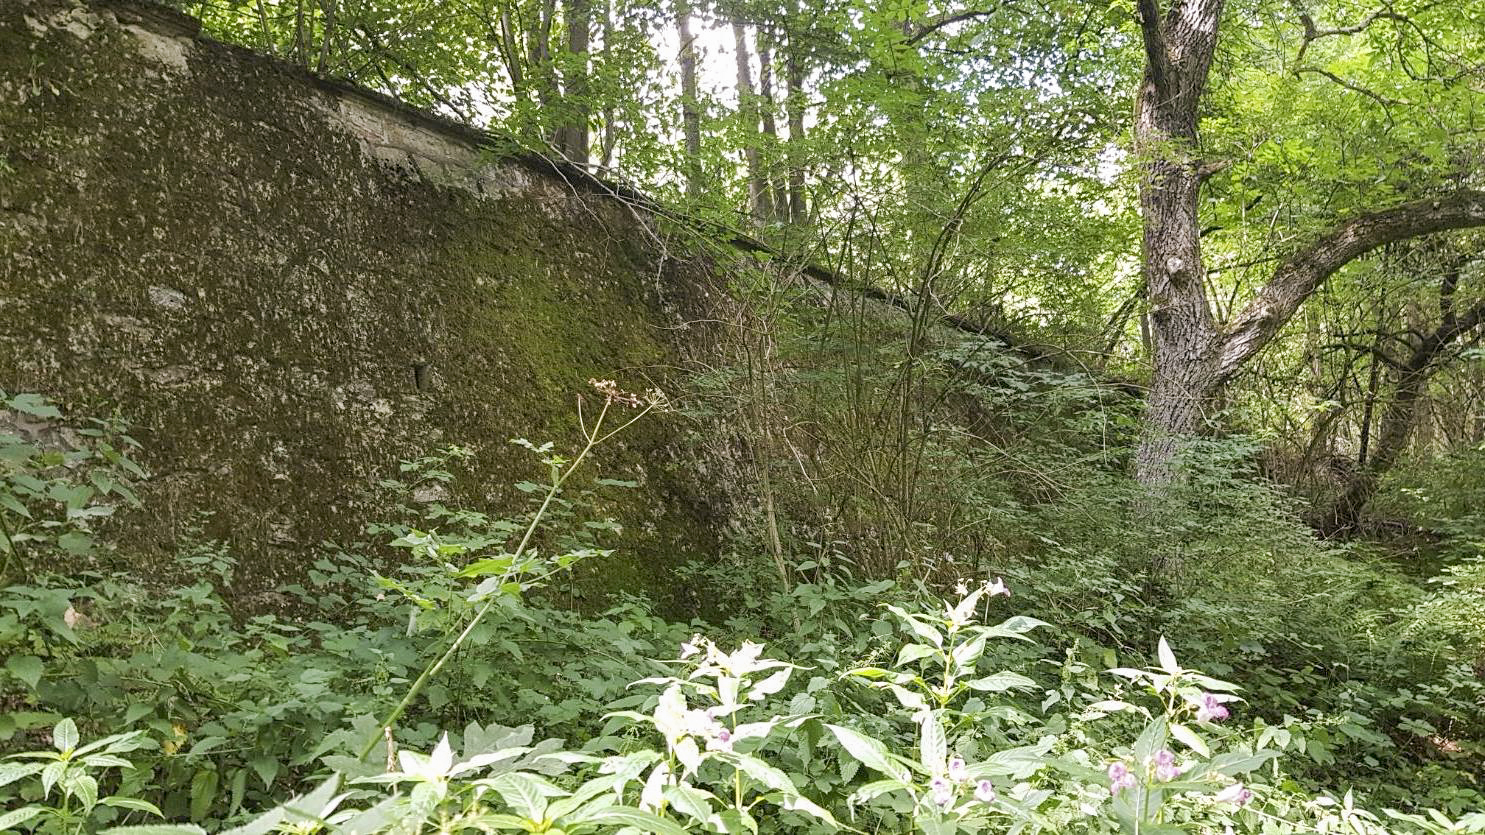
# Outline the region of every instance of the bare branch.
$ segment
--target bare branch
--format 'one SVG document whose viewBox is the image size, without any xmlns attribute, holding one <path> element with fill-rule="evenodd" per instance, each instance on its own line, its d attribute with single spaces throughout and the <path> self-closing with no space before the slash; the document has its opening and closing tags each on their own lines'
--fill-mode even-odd
<svg viewBox="0 0 1485 835">
<path fill-rule="evenodd" d="M 1291 6 L 1295 9 L 1304 30 L 1303 40 L 1294 62 L 1300 64 L 1311 43 L 1322 38 L 1355 34 L 1365 31 L 1378 20 L 1387 19 L 1405 23 L 1411 23 L 1408 17 L 1387 8 L 1378 9 L 1367 16 L 1360 22 L 1349 26 L 1326 29 L 1319 29 L 1314 20 L 1299 0 L 1291 0 Z"/>
<path fill-rule="evenodd" d="M 1345 79 L 1329 71 L 1315 67 L 1306 66 L 1295 69 L 1294 74 L 1298 76 L 1308 73 L 1320 75 L 1343 87 L 1371 98 L 1388 111 L 1388 119 L 1391 121 L 1390 108 L 1394 106 L 1404 106 L 1410 104 L 1405 101 L 1387 98 L 1367 88 Z"/>
<path fill-rule="evenodd" d="M 968 10 L 954 13 L 946 13 L 923 23 L 917 25 L 904 41 L 908 45 L 913 45 L 941 29 L 956 23 L 988 16 L 995 13 L 997 8 Z"/>
</svg>

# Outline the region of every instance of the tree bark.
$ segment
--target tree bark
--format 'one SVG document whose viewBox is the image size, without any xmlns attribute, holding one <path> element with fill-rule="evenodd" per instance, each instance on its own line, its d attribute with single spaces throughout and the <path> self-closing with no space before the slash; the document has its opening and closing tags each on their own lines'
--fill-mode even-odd
<svg viewBox="0 0 1485 835">
<path fill-rule="evenodd" d="M 1142 273 L 1149 295 L 1154 370 L 1147 415 L 1135 461 L 1136 478 L 1149 485 L 1171 481 L 1179 450 L 1184 440 L 1201 433 L 1208 406 L 1219 387 L 1217 331 L 1204 285 L 1198 205 L 1203 174 L 1197 154 L 1198 105 L 1205 88 L 1216 43 L 1222 0 L 1195 0 L 1176 4 L 1163 20 L 1154 0 L 1139 0 L 1139 10 L 1147 66 L 1136 99 L 1135 146 L 1144 163 L 1139 196 L 1143 222 Z"/>
<path fill-rule="evenodd" d="M 681 105 L 684 142 L 684 171 L 688 196 L 699 197 L 703 190 L 701 156 L 700 111 L 698 98 L 697 61 L 694 38 L 691 31 L 691 9 L 686 0 L 682 0 L 677 5 L 676 22 L 679 39 L 679 50 L 678 59 L 681 77 Z"/>
<path fill-rule="evenodd" d="M 1353 259 L 1387 244 L 1444 231 L 1485 226 L 1485 191 L 1462 189 L 1440 196 L 1413 201 L 1382 211 L 1366 214 L 1347 221 L 1288 258 L 1256 297 L 1234 318 L 1223 341 L 1220 371 L 1224 382 L 1237 372 L 1243 364 L 1265 346 L 1301 306 L 1328 278 Z"/>
<path fill-rule="evenodd" d="M 759 109 L 757 97 L 753 84 L 746 26 L 740 22 L 732 22 L 737 73 L 738 109 L 739 117 L 743 124 L 743 145 L 748 181 L 748 211 L 755 221 L 765 221 L 773 216 L 774 209 L 769 204 L 771 196 L 760 158 Z"/>
<path fill-rule="evenodd" d="M 770 220 L 785 221 L 788 202 L 787 190 L 775 175 L 775 155 L 779 142 L 776 114 L 777 110 L 773 87 L 774 69 L 773 35 L 766 25 L 758 27 L 758 46 L 760 73 L 758 102 L 761 113 L 761 126 L 764 139 L 763 158 L 764 179 L 769 196 L 767 203 L 772 212 Z"/>
<path fill-rule="evenodd" d="M 807 222 L 807 210 L 805 166 L 805 116 L 806 106 L 804 88 L 805 71 L 802 50 L 796 33 L 790 33 L 785 64 L 786 80 L 786 107 L 789 129 L 789 139 L 786 156 L 788 167 L 788 218 L 790 222 L 798 224 Z"/>
<path fill-rule="evenodd" d="M 558 128 L 556 148 L 570 161 L 586 167 L 590 157 L 590 142 L 589 123 L 590 109 L 587 61 L 591 35 L 591 0 L 564 0 L 563 9 L 567 34 L 568 69 L 563 86 L 563 113 L 567 122 Z"/>
</svg>

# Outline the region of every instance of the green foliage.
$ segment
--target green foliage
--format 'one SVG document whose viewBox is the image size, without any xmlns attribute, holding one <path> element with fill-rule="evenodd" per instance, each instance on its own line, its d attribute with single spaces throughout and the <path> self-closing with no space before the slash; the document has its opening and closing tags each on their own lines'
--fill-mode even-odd
<svg viewBox="0 0 1485 835">
<path fill-rule="evenodd" d="M 923 449 L 916 513 L 936 521 L 906 530 L 892 579 L 867 580 L 880 544 L 862 539 L 860 524 L 881 524 L 880 507 L 857 506 L 850 526 L 809 525 L 811 503 L 850 493 L 821 478 L 811 500 L 776 469 L 791 584 L 782 587 L 766 561 L 742 556 L 693 569 L 686 581 L 726 602 L 708 623 L 670 624 L 632 598 L 593 616 L 571 611 L 545 582 L 586 555 L 598 553 L 613 523 L 588 511 L 594 495 L 564 485 L 585 454 L 559 455 L 554 445 L 516 441 L 538 460 L 527 512 L 502 517 L 440 500 L 468 453 L 452 446 L 407 463 L 377 488 L 389 518 L 367 529 L 390 553 L 359 543 L 318 548 L 304 582 L 278 589 L 281 612 L 235 612 L 221 600 L 236 566 L 226 543 L 194 542 L 177 554 L 178 570 L 147 579 L 111 571 L 41 574 L 4 590 L 0 630 L 9 705 L 0 732 L 20 743 L 71 715 L 88 735 L 116 733 L 136 744 L 125 767 L 97 775 L 112 795 L 155 803 L 174 830 L 312 831 L 321 819 L 351 831 L 495 829 L 585 831 L 831 831 L 1224 831 L 1470 831 L 1481 795 L 1467 772 L 1480 755 L 1479 686 L 1463 654 L 1440 649 L 1472 628 L 1467 608 L 1445 617 L 1440 599 L 1359 553 L 1318 542 L 1287 516 L 1287 497 L 1252 477 L 1257 446 L 1241 437 L 1191 448 L 1181 486 L 1154 501 L 1117 475 L 1121 449 L 1089 426 L 1122 433 L 1116 412 L 1089 417 L 1107 393 L 1082 375 L 1041 369 L 992 347 L 950 341 L 936 363 L 920 360 L 927 398 L 949 393 L 936 419 L 909 436 Z M 839 382 L 802 364 L 779 377 L 779 409 L 815 401 Z M 97 802 L 88 817 L 59 801 L 73 832 L 135 824 L 141 811 Z M 39 805 L 38 774 L 0 788 L 10 806 Z M 1180 570 L 1151 585 L 1150 564 L 1173 541 Z M 938 603 L 935 590 L 999 572 L 1007 581 L 969 583 L 953 604 Z M 954 440 L 967 412 L 992 452 Z M 1468 605 L 1471 563 L 1461 563 L 1449 605 Z M 1161 634 L 1214 673 L 1208 677 L 1178 664 Z M 1012 589 L 1019 607 L 1044 613 L 1054 626 L 1007 610 Z M 974 511 L 972 530 L 934 516 Z M 586 437 L 589 446 L 609 437 L 601 422 Z"/>
<path fill-rule="evenodd" d="M 137 507 L 136 482 L 146 474 L 128 455 L 139 444 L 126 433 L 126 425 L 118 419 L 90 419 L 79 425 L 67 424 L 58 408 L 40 395 L 25 393 L 9 396 L 0 389 L 0 583 L 26 573 L 55 553 L 73 559 L 92 555 L 96 547 L 95 528 L 121 505 Z"/>
</svg>

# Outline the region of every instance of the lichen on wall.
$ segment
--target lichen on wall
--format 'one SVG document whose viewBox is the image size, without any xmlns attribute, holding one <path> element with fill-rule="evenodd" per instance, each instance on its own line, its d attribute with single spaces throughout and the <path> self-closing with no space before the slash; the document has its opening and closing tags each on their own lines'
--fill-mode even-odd
<svg viewBox="0 0 1485 835">
<path fill-rule="evenodd" d="M 241 562 L 240 601 L 297 576 L 315 542 L 353 536 L 376 511 L 366 505 L 364 486 L 395 473 L 397 461 L 449 442 L 477 448 L 476 475 L 462 482 L 466 498 L 495 510 L 519 500 L 509 485 L 535 474 L 510 437 L 576 441 L 575 399 L 591 376 L 663 388 L 676 370 L 704 360 L 717 338 L 700 324 L 724 298 L 699 263 L 673 260 L 651 243 L 634 210 L 565 180 L 535 160 L 494 158 L 474 133 L 197 36 L 190 20 L 147 4 L 24 0 L 0 8 L 0 388 L 42 392 L 81 412 L 120 410 L 135 422 L 154 480 L 122 535 L 138 560 L 171 553 L 199 509 L 216 511 L 207 531 L 230 542 Z M 641 482 L 605 508 L 628 526 L 618 554 L 586 573 L 592 589 L 626 588 L 686 608 L 668 580 L 671 567 L 712 551 L 726 511 L 721 492 L 691 473 L 700 465 L 686 437 L 699 429 L 673 415 L 652 417 L 600 455 L 595 472 Z"/>
</svg>

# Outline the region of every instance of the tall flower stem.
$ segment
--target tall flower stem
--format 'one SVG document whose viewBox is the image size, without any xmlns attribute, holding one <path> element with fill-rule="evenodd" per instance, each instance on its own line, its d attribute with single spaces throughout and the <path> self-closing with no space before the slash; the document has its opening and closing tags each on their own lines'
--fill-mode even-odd
<svg viewBox="0 0 1485 835">
<path fill-rule="evenodd" d="M 428 684 L 457 652 L 468 637 L 486 616 L 498 598 L 499 591 L 491 594 L 440 656 L 423 670 L 400 701 L 379 724 L 378 732 L 366 741 L 357 758 L 363 761 L 384 737 L 390 741 L 392 728 Z M 623 431 L 654 408 L 654 404 L 648 405 L 629 420 L 607 433 L 602 433 L 602 425 L 614 399 L 608 397 L 591 430 L 584 428 L 585 445 L 573 460 L 555 474 L 542 502 L 533 516 L 512 556 L 513 566 L 518 564 L 546 512 L 564 484 L 596 446 Z M 508 574 L 495 588 L 499 589 L 509 578 Z"/>
</svg>

